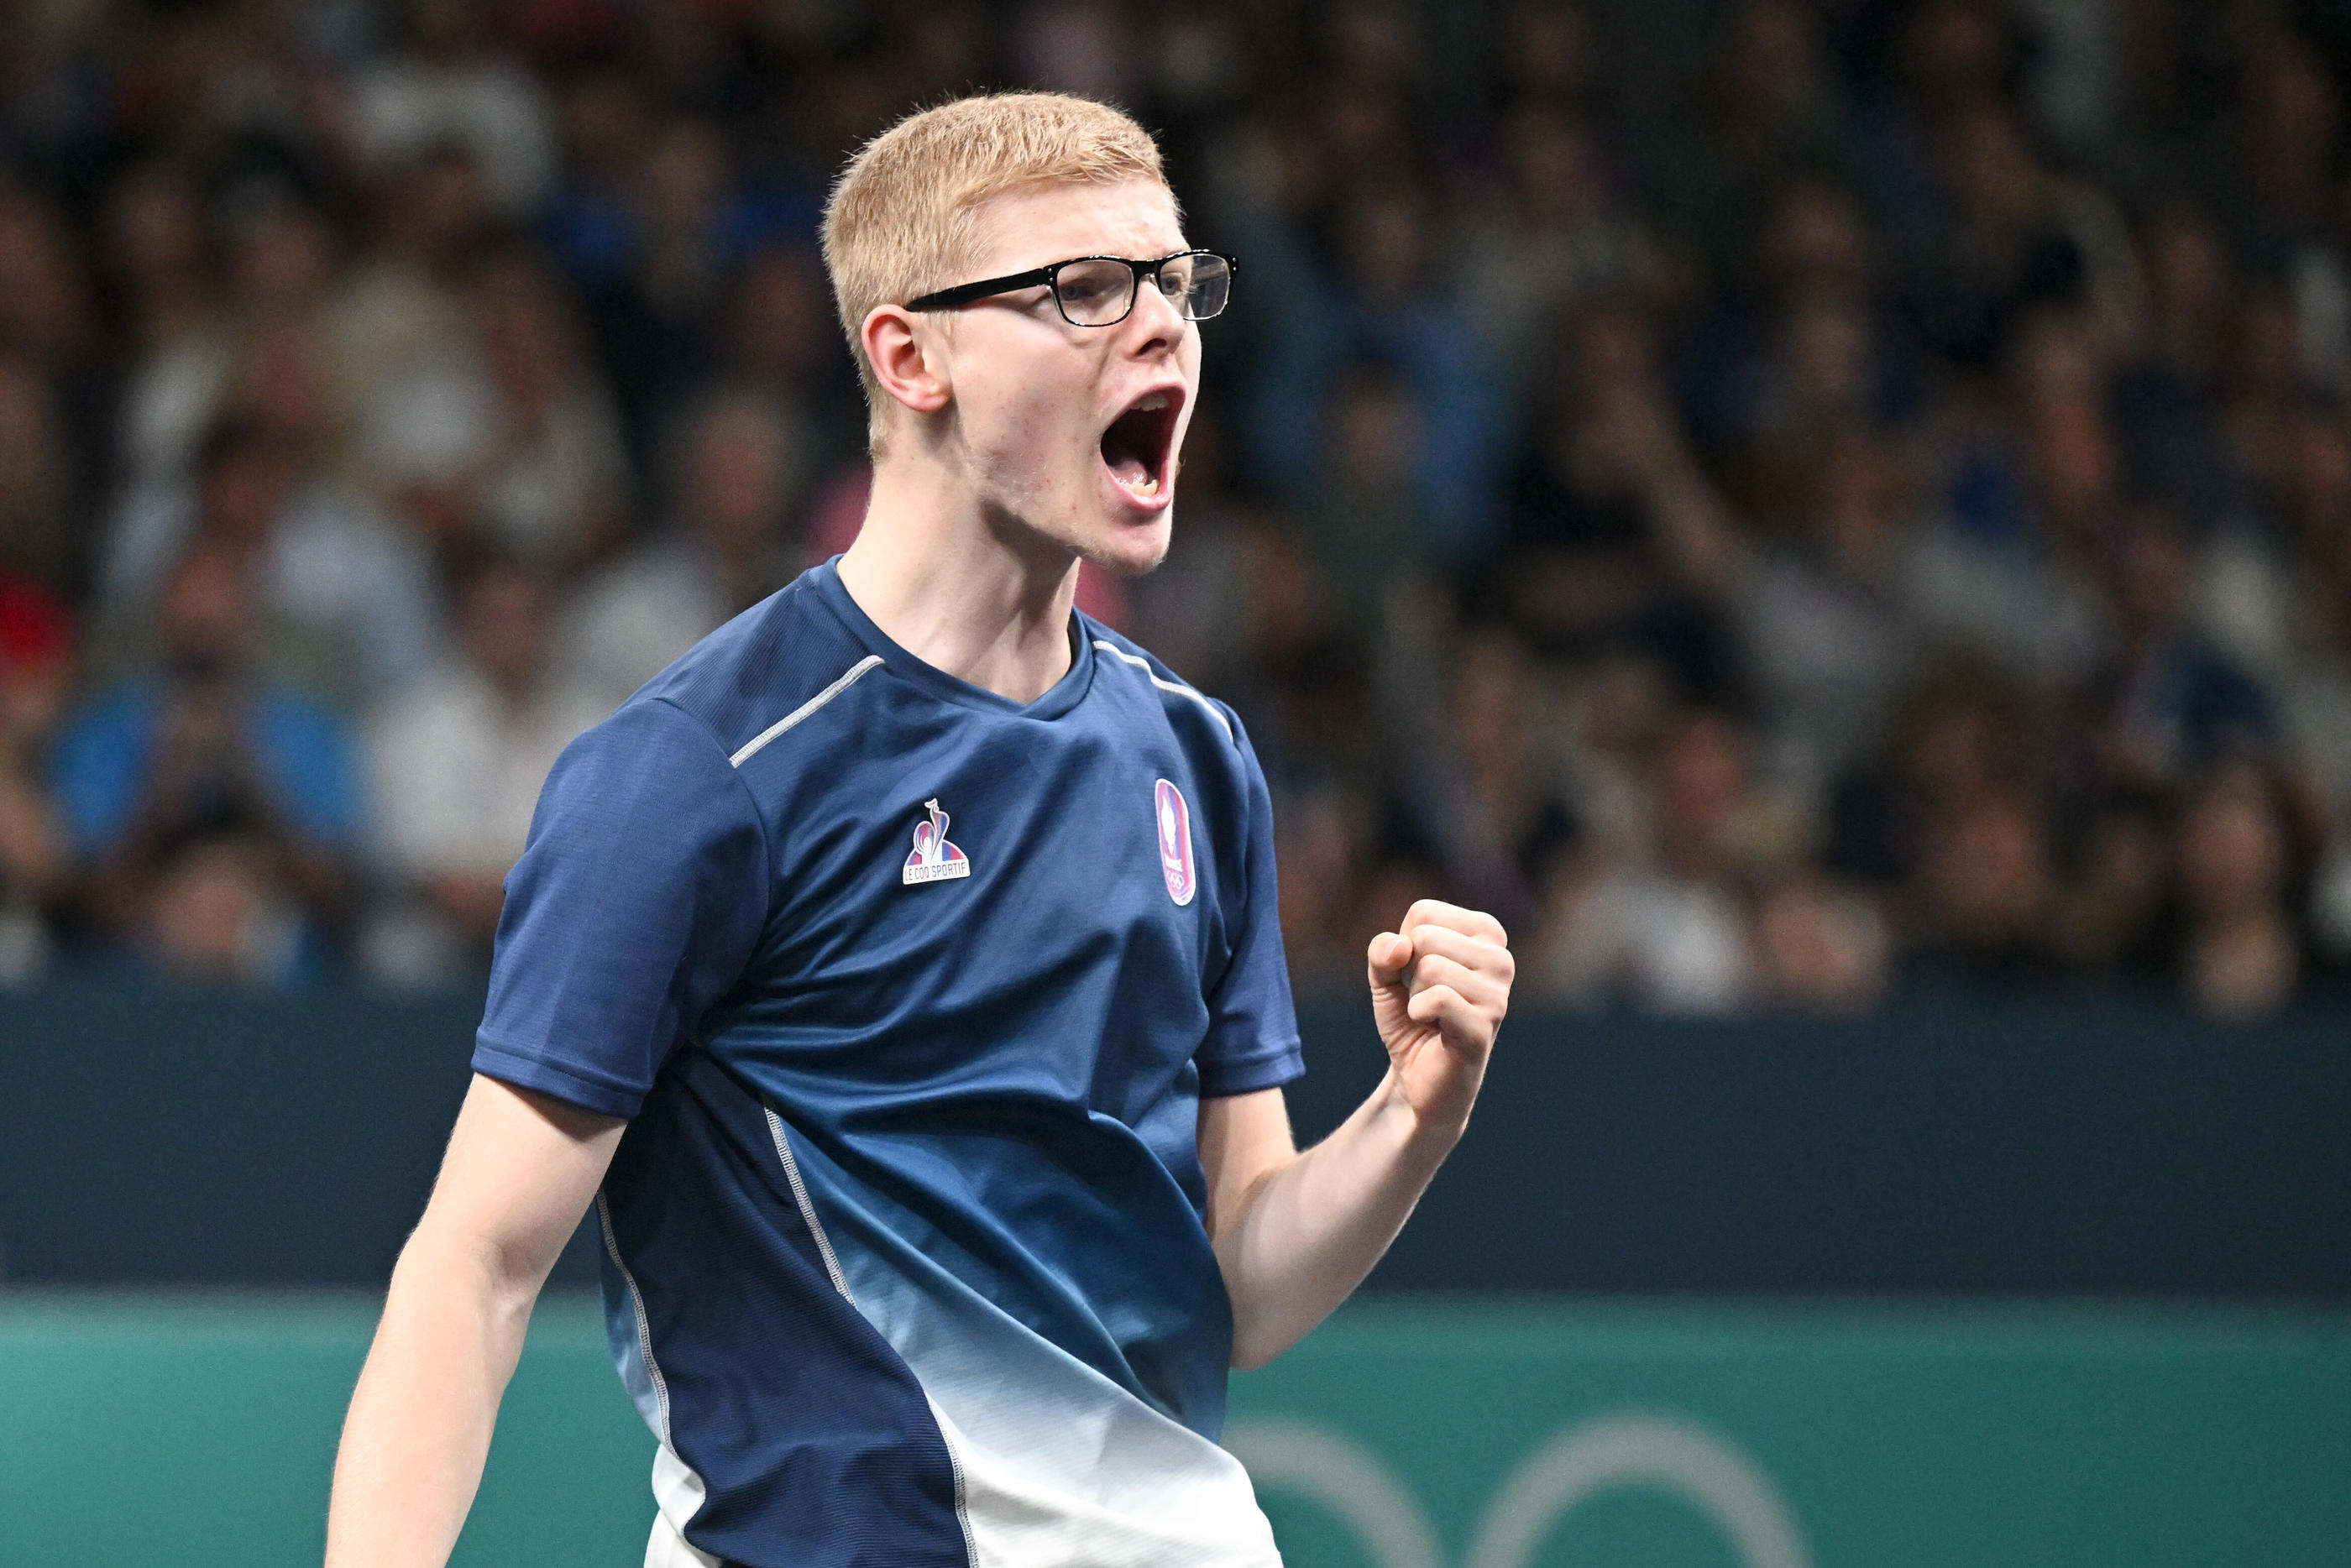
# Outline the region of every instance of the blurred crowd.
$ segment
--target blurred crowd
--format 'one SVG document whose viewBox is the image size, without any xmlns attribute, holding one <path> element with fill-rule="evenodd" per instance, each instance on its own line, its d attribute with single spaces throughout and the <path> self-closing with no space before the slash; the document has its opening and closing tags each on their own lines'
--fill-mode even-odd
<svg viewBox="0 0 2351 1568">
<path fill-rule="evenodd" d="M 1360 986 L 1364 940 L 1427 893 L 1493 909 L 1511 926 L 1530 1000 L 1692 1013 L 1864 1010 L 1905 989 L 2152 990 L 2222 1018 L 2260 1017 L 2331 984 L 2351 956 L 2351 182 L 2343 111 L 2351 26 L 2339 7 L 2219 0 L 1492 0 L 1487 4 L 898 0 L 32 0 L 0 12 L 0 980 L 112 965 L 263 986 L 339 977 L 434 984 L 479 973 L 540 781 L 563 743 L 706 632 L 854 538 L 866 493 L 863 407 L 813 248 L 824 188 L 849 151 L 911 107 L 977 87 L 1050 86 L 1120 101 L 1162 135 L 1193 239 L 1241 257 L 1233 309 L 1213 325 L 1168 565 L 1132 583 L 1086 575 L 1080 600 L 1242 712 L 1276 791 L 1288 949 L 1301 989 Z"/>
</svg>

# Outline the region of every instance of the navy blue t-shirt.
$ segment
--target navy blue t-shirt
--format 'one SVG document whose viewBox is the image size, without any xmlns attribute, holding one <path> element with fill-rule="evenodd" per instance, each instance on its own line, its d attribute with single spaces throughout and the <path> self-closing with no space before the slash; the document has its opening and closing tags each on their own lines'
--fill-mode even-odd
<svg viewBox="0 0 2351 1568">
<path fill-rule="evenodd" d="M 1220 1449 L 1230 1311 L 1204 1228 L 1196 1100 L 1277 1086 L 1302 1071 L 1280 935 L 1268 788 L 1238 720 L 1113 632 L 1077 615 L 1068 676 L 1026 706 L 947 676 L 894 646 L 856 606 L 829 562 L 715 633 L 568 749 L 546 783 L 525 855 L 510 876 L 476 1069 L 630 1122 L 599 1198 L 612 1336 L 622 1376 L 659 1438 L 653 1561 L 761 1565 L 1277 1563 L 1244 1475 Z"/>
</svg>

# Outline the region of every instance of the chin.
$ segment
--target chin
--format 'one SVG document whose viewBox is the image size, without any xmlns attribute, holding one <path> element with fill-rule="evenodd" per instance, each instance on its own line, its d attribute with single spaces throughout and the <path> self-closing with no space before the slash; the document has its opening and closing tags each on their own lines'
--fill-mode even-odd
<svg viewBox="0 0 2351 1568">
<path fill-rule="evenodd" d="M 1087 541 L 1077 552 L 1095 567 L 1123 577 L 1134 577 L 1148 574 L 1163 563 L 1172 539 L 1168 516 L 1164 514 L 1147 524 L 1118 524 L 1108 536 Z"/>
</svg>

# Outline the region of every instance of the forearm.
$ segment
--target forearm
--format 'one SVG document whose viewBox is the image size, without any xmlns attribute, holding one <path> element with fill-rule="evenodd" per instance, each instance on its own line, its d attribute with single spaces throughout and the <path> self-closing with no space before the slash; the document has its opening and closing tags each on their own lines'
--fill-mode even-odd
<svg viewBox="0 0 2351 1568">
<path fill-rule="evenodd" d="M 1234 1366 L 1261 1366 L 1300 1339 L 1346 1299 L 1377 1262 L 1405 1222 L 1437 1169 L 1459 1137 L 1459 1127 L 1430 1127 L 1411 1110 L 1392 1071 L 1375 1092 L 1332 1135 L 1310 1150 L 1287 1157 L 1260 1177 L 1213 1229 L 1214 1244 L 1235 1318 Z"/>
<path fill-rule="evenodd" d="M 444 1564 L 455 1542 L 480 1480 L 500 1398 L 518 1359 L 537 1288 L 512 1279 L 485 1248 L 436 1234 L 428 1226 L 413 1236 L 394 1272 L 386 1306 L 348 1414 L 336 1466 L 326 1552 L 329 1568 L 389 1568 Z"/>
</svg>

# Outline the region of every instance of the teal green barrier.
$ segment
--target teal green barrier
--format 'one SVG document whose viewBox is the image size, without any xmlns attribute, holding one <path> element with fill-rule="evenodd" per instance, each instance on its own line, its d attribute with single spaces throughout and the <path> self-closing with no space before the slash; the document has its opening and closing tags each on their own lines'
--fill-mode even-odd
<svg viewBox="0 0 2351 1568">
<path fill-rule="evenodd" d="M 2005 1565 L 2339 1565 L 2351 1561 L 2351 1318 L 2338 1314 L 2036 1308 L 1856 1310 L 1675 1307 L 1385 1306 L 1347 1313 L 1269 1370 L 1236 1378 L 1228 1441 L 1251 1467 L 1291 1568 L 1924 1568 Z M 317 1561 L 336 1430 L 371 1325 L 372 1306 L 350 1300 L 169 1300 L 0 1297 L 0 1563 L 11 1568 L 204 1568 Z M 608 1366 L 593 1305 L 566 1298 L 541 1306 L 456 1563 L 619 1568 L 641 1561 L 651 1445 Z"/>
</svg>

